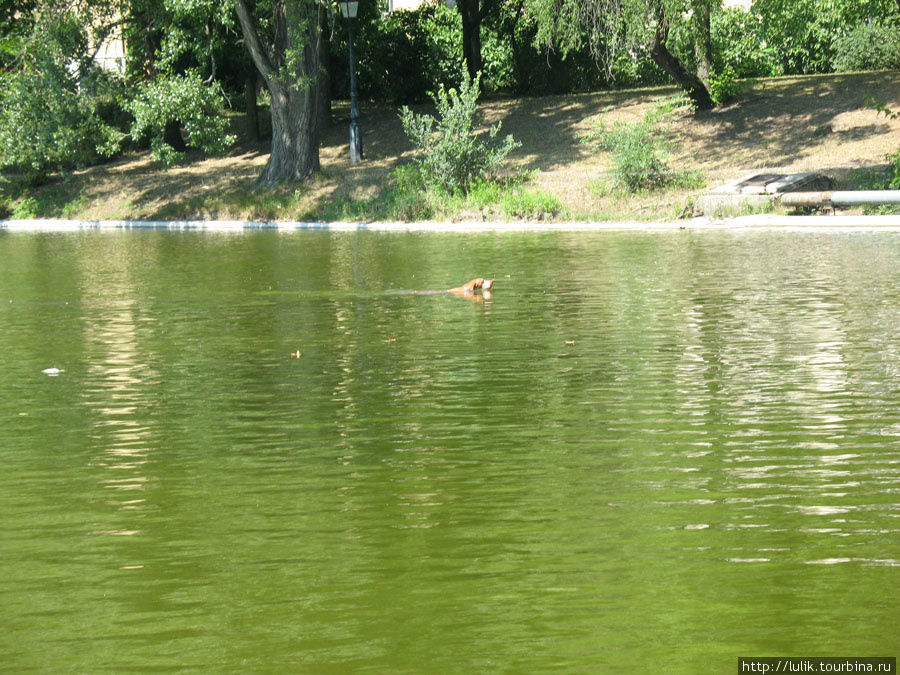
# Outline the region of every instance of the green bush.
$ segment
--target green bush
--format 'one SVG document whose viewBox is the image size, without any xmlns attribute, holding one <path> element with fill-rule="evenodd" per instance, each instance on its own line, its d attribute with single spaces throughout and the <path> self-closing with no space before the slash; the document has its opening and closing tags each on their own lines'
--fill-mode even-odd
<svg viewBox="0 0 900 675">
<path fill-rule="evenodd" d="M 614 122 L 608 126 L 601 121 L 597 131 L 584 138 L 584 142 L 598 141 L 601 148 L 610 152 L 613 162 L 613 187 L 632 193 L 659 189 L 672 184 L 691 189 L 702 183 L 705 177 L 699 172 L 676 171 L 669 166 L 671 141 L 667 127 L 667 118 L 675 110 L 688 104 L 684 97 L 675 97 L 660 102 L 639 121 L 630 123 Z"/>
<path fill-rule="evenodd" d="M 36 198 L 28 196 L 15 203 L 12 208 L 11 219 L 18 220 L 37 218 L 40 214 L 40 205 Z"/>
<path fill-rule="evenodd" d="M 508 218 L 539 221 L 555 218 L 563 211 L 563 206 L 555 196 L 538 190 L 530 190 L 520 189 L 505 196 L 502 200 L 501 204 L 504 215 Z"/>
<path fill-rule="evenodd" d="M 896 190 L 900 189 L 900 149 L 888 157 L 889 164 L 888 175 L 888 179 L 886 182 L 886 188 Z"/>
<path fill-rule="evenodd" d="M 867 168 L 854 170 L 848 177 L 853 190 L 900 190 L 900 149 L 888 157 L 888 166 L 884 169 Z M 900 211 L 900 206 L 883 204 L 885 205 L 870 205 L 863 208 L 865 214 L 897 215 Z"/>
<path fill-rule="evenodd" d="M 835 50 L 834 69 L 839 72 L 890 69 L 900 68 L 900 38 L 897 28 L 877 25 L 860 25 L 846 35 L 835 40 Z"/>
<path fill-rule="evenodd" d="M 609 126 L 602 126 L 598 134 L 601 147 L 610 152 L 614 163 L 613 177 L 617 186 L 629 192 L 638 192 L 662 187 L 672 179 L 673 173 L 667 162 L 668 156 L 668 143 L 659 132 L 652 117 L 648 115 L 639 121 L 630 123 L 616 122 Z"/>
<path fill-rule="evenodd" d="M 390 220 L 409 221 L 423 220 L 433 216 L 434 210 L 427 193 L 422 175 L 417 166 L 409 165 L 403 165 L 392 171 L 390 176 L 391 188 L 385 196 L 382 211 Z"/>
<path fill-rule="evenodd" d="M 131 131 L 132 137 L 136 140 L 149 135 L 153 157 L 165 166 L 170 166 L 182 159 L 183 154 L 164 141 L 165 126 L 172 120 L 177 120 L 185 128 L 190 144 L 212 154 L 219 154 L 235 142 L 235 137 L 226 133 L 228 122 L 224 114 L 222 101 L 216 86 L 204 84 L 198 72 L 192 70 L 183 75 L 168 75 L 143 85 L 128 106 L 135 119 Z"/>
<path fill-rule="evenodd" d="M 465 75 L 459 90 L 441 87 L 433 97 L 439 117 L 415 114 L 404 105 L 400 114 L 403 129 L 417 152 L 416 162 L 419 166 L 426 185 L 449 193 L 468 192 L 476 180 L 493 176 L 508 154 L 519 145 L 509 134 L 502 140 L 498 138 L 502 124 L 493 125 L 487 132 L 477 132 L 478 114 L 477 100 L 479 95 L 480 73 L 473 82 Z"/>
<path fill-rule="evenodd" d="M 742 84 L 738 81 L 735 73 L 729 66 L 724 71 L 720 73 L 713 74 L 710 79 L 709 86 L 709 92 L 713 102 L 717 105 L 721 105 L 736 99 L 740 94 L 742 90 Z"/>
<path fill-rule="evenodd" d="M 851 181 L 855 190 L 900 190 L 900 149 L 887 157 L 888 163 L 886 169 L 858 169 L 851 173 Z"/>
</svg>

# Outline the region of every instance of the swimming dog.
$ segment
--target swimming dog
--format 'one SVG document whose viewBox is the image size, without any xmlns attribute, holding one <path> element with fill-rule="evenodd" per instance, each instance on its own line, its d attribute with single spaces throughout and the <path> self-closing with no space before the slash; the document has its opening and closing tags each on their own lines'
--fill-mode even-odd
<svg viewBox="0 0 900 675">
<path fill-rule="evenodd" d="M 445 292 L 466 295 L 474 293 L 479 290 L 486 291 L 490 291 L 493 284 L 493 280 L 480 278 L 475 278 L 462 286 L 451 289 Z"/>
<path fill-rule="evenodd" d="M 449 293 L 455 295 L 468 296 L 476 294 L 479 291 L 489 296 L 493 285 L 493 279 L 476 278 L 461 286 L 441 291 L 414 291 L 415 294 L 423 294 L 428 295 Z"/>
</svg>

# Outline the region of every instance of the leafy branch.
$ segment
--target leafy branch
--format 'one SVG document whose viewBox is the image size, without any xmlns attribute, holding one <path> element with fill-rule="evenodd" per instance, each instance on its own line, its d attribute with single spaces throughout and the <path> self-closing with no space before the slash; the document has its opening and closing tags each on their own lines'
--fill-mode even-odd
<svg viewBox="0 0 900 675">
<path fill-rule="evenodd" d="M 872 96 L 867 96 L 863 104 L 868 108 L 875 110 L 879 114 L 884 114 L 887 118 L 892 120 L 900 118 L 900 112 L 893 111 Z"/>
</svg>

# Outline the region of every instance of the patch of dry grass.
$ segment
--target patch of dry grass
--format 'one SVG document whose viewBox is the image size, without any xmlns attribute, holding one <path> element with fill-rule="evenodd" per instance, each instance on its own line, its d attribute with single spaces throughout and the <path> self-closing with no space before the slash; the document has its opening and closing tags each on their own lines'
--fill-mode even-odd
<svg viewBox="0 0 900 675">
<path fill-rule="evenodd" d="M 68 179 L 47 185 L 29 195 L 39 204 L 52 204 L 40 215 L 95 219 L 169 219 L 196 218 L 289 220 L 332 217 L 344 202 L 374 198 L 388 183 L 390 171 L 411 158 L 411 148 L 403 134 L 395 108 L 364 105 L 362 120 L 366 160 L 354 166 L 348 162 L 347 107 L 336 104 L 333 121 L 323 139 L 321 154 L 322 173 L 308 184 L 275 192 L 253 191 L 253 182 L 267 160 L 266 144 L 245 144 L 220 158 L 191 157 L 189 164 L 164 172 L 146 155 L 130 156 L 76 173 Z M 748 84 L 738 102 L 698 115 L 685 108 L 677 113 L 670 127 L 676 139 L 673 165 L 682 171 L 703 171 L 711 187 L 755 169 L 774 168 L 792 171 L 816 170 L 834 176 L 840 184 L 852 169 L 884 164 L 886 156 L 900 147 L 900 121 L 879 116 L 864 103 L 871 96 L 893 109 L 900 109 L 900 72 L 885 72 L 768 79 Z M 533 186 L 555 196 L 566 208 L 561 217 L 579 219 L 674 218 L 703 190 L 673 191 L 625 197 L 595 189 L 611 167 L 607 153 L 580 141 L 602 118 L 608 122 L 637 120 L 662 99 L 679 94 L 672 86 L 645 89 L 527 99 L 489 101 L 483 105 L 486 123 L 503 122 L 503 133 L 512 133 L 523 145 L 509 157 L 513 170 L 534 171 Z"/>
</svg>

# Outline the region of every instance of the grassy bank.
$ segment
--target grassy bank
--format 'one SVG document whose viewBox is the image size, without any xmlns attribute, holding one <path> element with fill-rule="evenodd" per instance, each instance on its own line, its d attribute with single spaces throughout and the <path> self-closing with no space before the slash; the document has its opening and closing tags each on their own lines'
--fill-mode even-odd
<svg viewBox="0 0 900 675">
<path fill-rule="evenodd" d="M 706 189 L 762 167 L 796 171 L 817 171 L 833 176 L 839 188 L 850 189 L 866 182 L 868 173 L 886 165 L 886 156 L 900 148 L 900 122 L 879 115 L 865 104 L 869 96 L 900 111 L 900 72 L 884 72 L 770 79 L 747 84 L 739 100 L 710 112 L 697 114 L 684 107 L 673 110 L 666 128 L 672 141 L 669 165 L 694 179 L 663 190 L 627 194 L 613 187 L 611 153 L 585 138 L 595 136 L 598 125 L 639 120 L 663 101 L 678 96 L 675 88 L 658 88 L 529 99 L 489 101 L 483 107 L 487 124 L 502 120 L 504 133 L 512 133 L 523 145 L 510 156 L 510 177 L 502 183 L 483 185 L 466 198 L 449 199 L 413 194 L 394 185 L 391 172 L 413 158 L 394 107 L 363 106 L 365 161 L 353 166 L 347 160 L 347 108 L 337 104 L 321 148 L 322 171 L 311 183 L 275 191 L 253 190 L 253 181 L 267 160 L 268 144 L 243 142 L 223 157 L 190 156 L 187 164 L 164 172 L 145 154 L 134 154 L 56 179 L 38 188 L 26 189 L 12 177 L 0 186 L 5 216 L 104 219 L 370 220 L 434 218 L 452 220 L 508 219 L 513 220 L 670 220 L 690 213 L 692 201 Z"/>
</svg>

